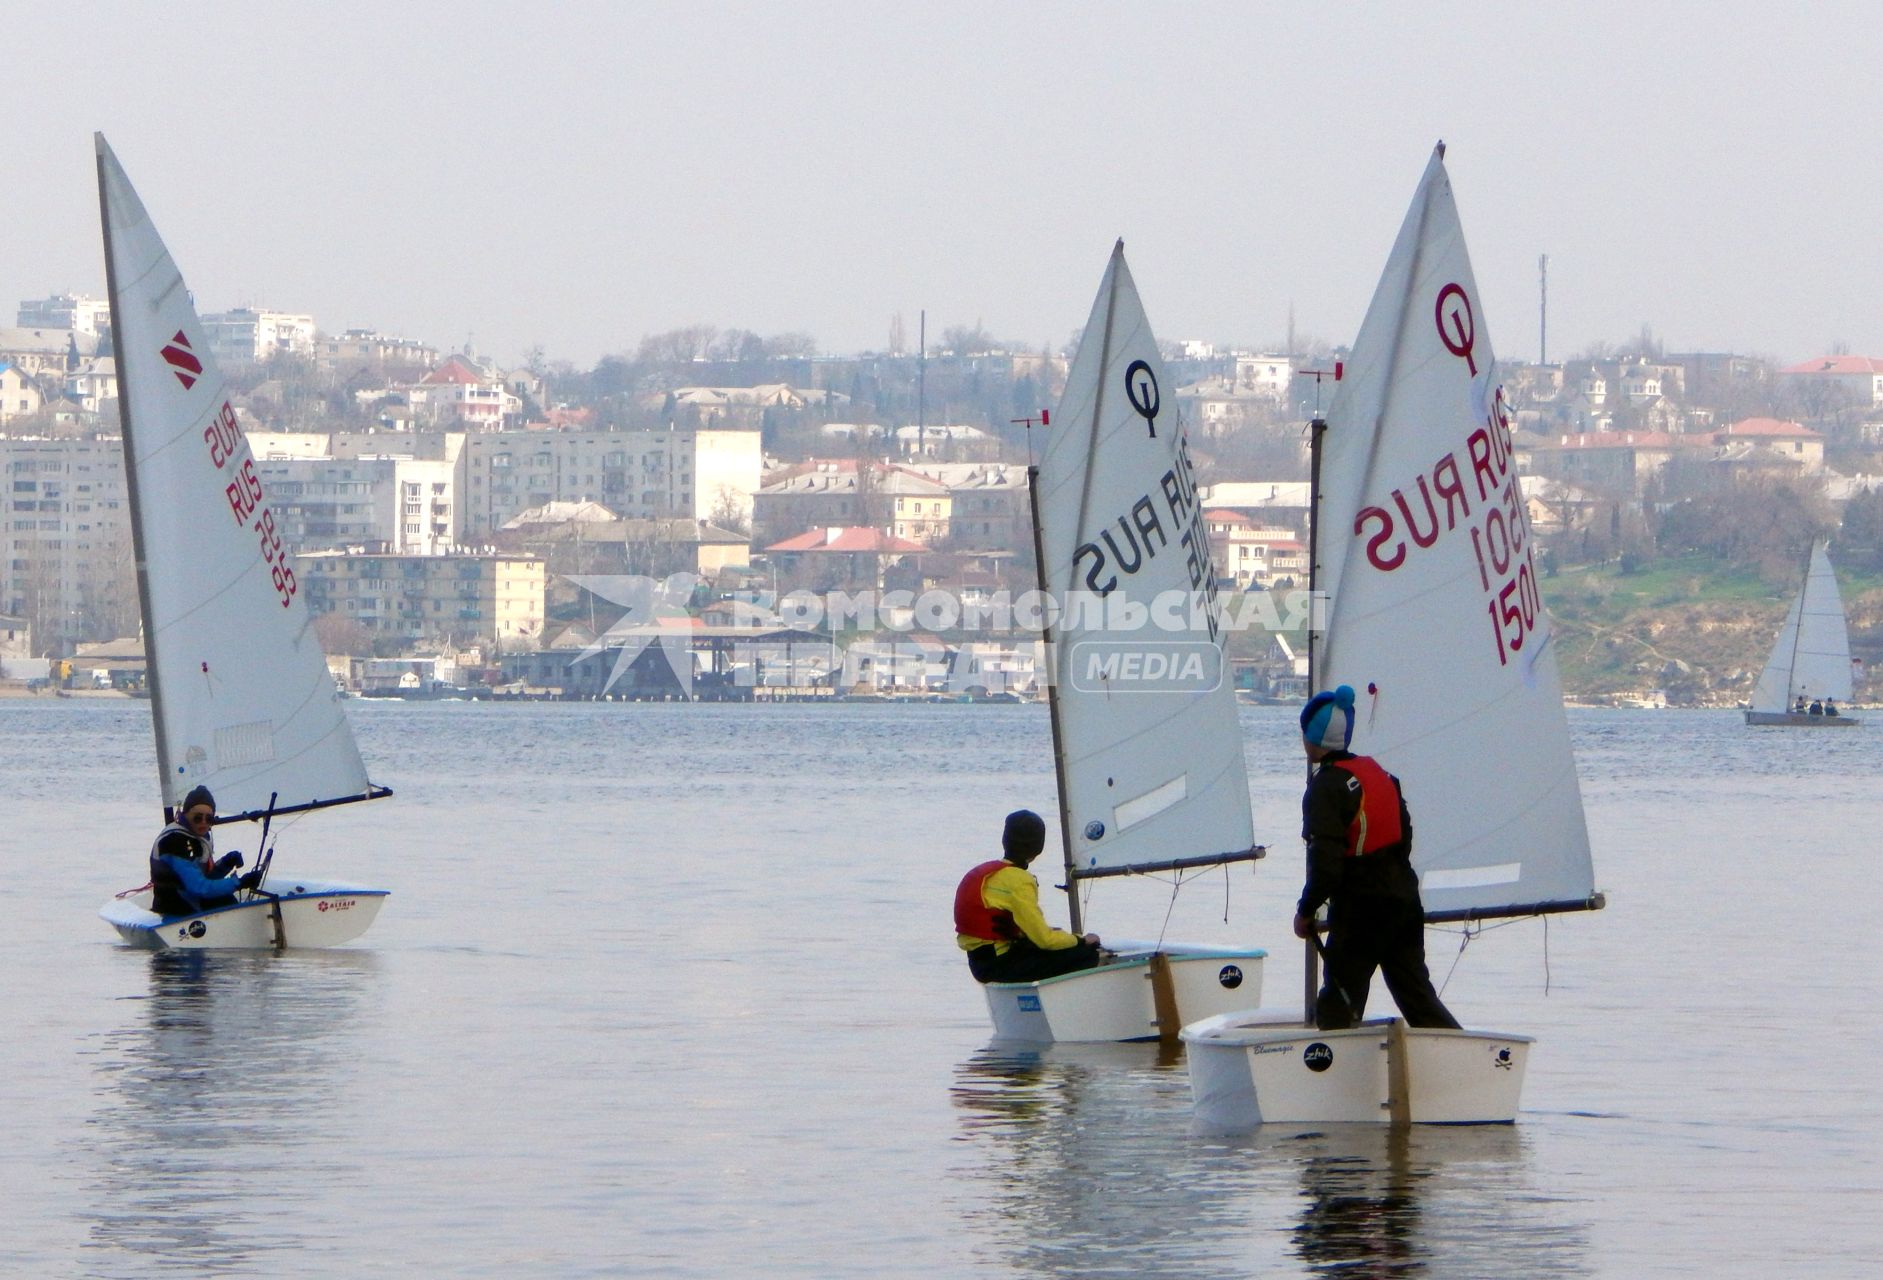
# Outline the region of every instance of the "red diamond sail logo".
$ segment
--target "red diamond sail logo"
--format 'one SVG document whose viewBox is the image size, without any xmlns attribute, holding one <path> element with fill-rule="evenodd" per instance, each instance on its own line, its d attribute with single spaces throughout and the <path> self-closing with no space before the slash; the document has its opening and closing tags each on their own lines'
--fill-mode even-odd
<svg viewBox="0 0 1883 1280">
<path fill-rule="evenodd" d="M 193 354 L 191 345 L 184 332 L 179 330 L 161 352 L 163 358 L 173 369 L 177 378 L 185 389 L 190 389 L 203 370 L 200 360 Z"/>
</svg>

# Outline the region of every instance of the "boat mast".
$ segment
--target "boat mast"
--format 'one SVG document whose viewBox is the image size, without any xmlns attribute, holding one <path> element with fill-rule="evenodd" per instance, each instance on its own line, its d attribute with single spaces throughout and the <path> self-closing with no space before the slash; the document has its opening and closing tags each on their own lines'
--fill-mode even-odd
<svg viewBox="0 0 1883 1280">
<path fill-rule="evenodd" d="M 1319 511 L 1321 500 L 1321 467 L 1323 438 L 1327 428 L 1327 421 L 1318 413 L 1310 420 L 1310 502 L 1308 512 L 1309 575 L 1308 654 L 1308 694 L 1311 699 L 1315 692 L 1316 652 L 1320 644 L 1318 592 L 1319 566 Z M 1317 940 L 1311 934 L 1304 942 L 1304 1025 L 1314 1021 L 1319 985 Z M 1312 779 L 1314 765 L 1311 761 L 1307 765 L 1308 780 Z"/>
<path fill-rule="evenodd" d="M 129 383 L 129 362 L 123 341 L 122 302 L 113 247 L 111 207 L 107 181 L 106 146 L 101 135 L 96 135 L 98 178 L 109 310 L 112 318 L 112 343 L 119 388 L 118 406 L 135 565 L 146 666 L 146 682 L 149 689 L 160 783 L 159 794 L 166 822 L 175 817 L 167 800 L 171 771 L 157 656 L 158 638 L 153 618 L 135 444 L 131 398 L 124 393 Z"/>
<path fill-rule="evenodd" d="M 1041 624 L 1043 668 L 1046 672 L 1049 716 L 1053 746 L 1056 787 L 1062 838 L 1062 855 L 1066 870 L 1065 889 L 1068 895 L 1071 932 L 1078 936 L 1084 934 L 1076 880 L 1073 874 L 1073 849 L 1057 674 L 1058 666 L 1051 619 L 1052 601 L 1047 579 L 1040 514 L 1038 465 L 1030 462 L 1027 469 L 1029 500 L 1036 565 L 1036 579 L 1044 601 Z M 1042 412 L 1042 425 L 1046 424 L 1046 415 Z"/>
</svg>

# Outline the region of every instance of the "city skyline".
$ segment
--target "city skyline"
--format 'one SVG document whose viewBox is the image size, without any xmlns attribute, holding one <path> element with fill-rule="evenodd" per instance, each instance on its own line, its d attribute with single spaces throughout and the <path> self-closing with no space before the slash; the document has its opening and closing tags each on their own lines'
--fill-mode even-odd
<svg viewBox="0 0 1883 1280">
<path fill-rule="evenodd" d="M 11 33 L 36 55 L 0 88 L 16 130 L 11 178 L 0 193 L 0 299 L 104 292 L 89 133 L 104 130 L 140 189 L 202 306 L 308 312 L 329 332 L 363 326 L 515 362 L 533 347 L 583 368 L 654 333 L 696 325 L 810 334 L 826 353 L 885 349 L 896 316 L 912 348 L 923 309 L 932 345 L 944 328 L 978 326 L 1025 347 L 1062 346 L 1083 317 L 1112 241 L 1122 236 L 1160 334 L 1274 348 L 1287 336 L 1350 342 L 1432 143 L 1444 137 L 1495 350 L 1523 361 L 1538 357 L 1537 257 L 1550 256 L 1549 354 L 1557 359 L 1651 329 L 1672 350 L 1739 350 L 1791 363 L 1835 348 L 1883 356 L 1883 261 L 1854 129 L 1883 98 L 1863 59 L 1855 6 L 1818 6 L 1811 24 L 1742 3 L 1644 13 L 1608 3 L 1535 13 L 1471 4 L 1446 12 L 1108 5 L 793 8 L 565 5 L 524 21 L 502 6 L 412 4 L 388 13 L 350 2 L 293 12 L 216 2 L 170 11 L 80 5 L 16 16 Z"/>
</svg>

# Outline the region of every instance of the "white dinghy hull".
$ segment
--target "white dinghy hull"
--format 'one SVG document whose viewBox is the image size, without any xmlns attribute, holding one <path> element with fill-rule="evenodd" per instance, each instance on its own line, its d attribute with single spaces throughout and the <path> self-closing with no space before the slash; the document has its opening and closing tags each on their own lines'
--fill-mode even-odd
<svg viewBox="0 0 1883 1280">
<path fill-rule="evenodd" d="M 1089 1043 L 1153 1040 L 1161 1037 L 1152 957 L 1158 949 L 1125 944 L 1115 960 L 1099 967 L 1036 982 L 986 984 L 984 988 L 997 1040 L 1048 1043 Z M 1251 1001 L 1259 1002 L 1265 951 L 1258 949 L 1220 949 L 1167 944 L 1160 951 L 1168 960 L 1175 1026 L 1249 1007 Z"/>
<path fill-rule="evenodd" d="M 1191 1024 L 1182 1031 L 1199 1129 L 1220 1133 L 1244 1132 L 1266 1124 L 1406 1123 L 1460 1125 L 1513 1124 L 1518 1109 L 1531 1038 L 1489 1031 L 1407 1027 L 1398 1019 L 1370 1020 L 1357 1027 L 1332 1032 L 1303 1027 L 1293 1011 L 1244 1011 Z M 1395 1074 L 1403 1074 L 1401 1106 L 1395 1108 Z M 1395 1072 L 1394 1055 L 1403 1053 L 1403 1071 Z"/>
<path fill-rule="evenodd" d="M 279 894 L 281 924 L 279 944 L 271 901 L 261 897 L 191 916 L 163 918 L 149 909 L 152 894 L 147 890 L 107 902 L 98 914 L 130 945 L 149 950 L 216 949 L 270 950 L 280 946 L 296 949 L 317 949 L 342 945 L 361 936 L 376 917 L 389 891 L 336 883 L 308 882 L 298 882 Z"/>
</svg>

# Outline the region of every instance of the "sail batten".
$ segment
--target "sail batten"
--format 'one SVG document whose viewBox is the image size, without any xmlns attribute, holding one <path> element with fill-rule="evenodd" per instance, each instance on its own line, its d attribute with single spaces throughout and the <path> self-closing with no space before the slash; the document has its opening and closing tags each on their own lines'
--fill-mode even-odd
<svg viewBox="0 0 1883 1280">
<path fill-rule="evenodd" d="M 1169 381 L 1120 245 L 1114 249 L 1050 429 L 1036 477 L 1042 587 L 1056 607 L 1048 653 L 1069 877 L 1077 879 L 1187 867 L 1260 856 L 1254 843 L 1240 728 L 1215 610 L 1215 573 L 1186 440 Z"/>
<path fill-rule="evenodd" d="M 1441 151 L 1433 154 L 1398 235 L 1337 389 L 1322 439 L 1316 542 L 1326 551 L 1317 585 L 1327 602 L 1313 657 L 1317 686 L 1350 685 L 1357 692 L 1355 750 L 1375 757 L 1400 779 L 1414 820 L 1413 858 L 1429 919 L 1476 919 L 1593 901 L 1593 869 L 1554 652 L 1491 345 Z"/>
<path fill-rule="evenodd" d="M 113 334 L 119 372 L 123 439 L 162 799 L 170 809 L 196 784 L 209 785 L 224 816 L 268 812 L 284 813 L 373 798 L 387 792 L 370 784 L 318 643 L 309 643 L 312 624 L 285 544 L 186 286 L 116 157 L 100 135 L 96 144 Z"/>
</svg>

